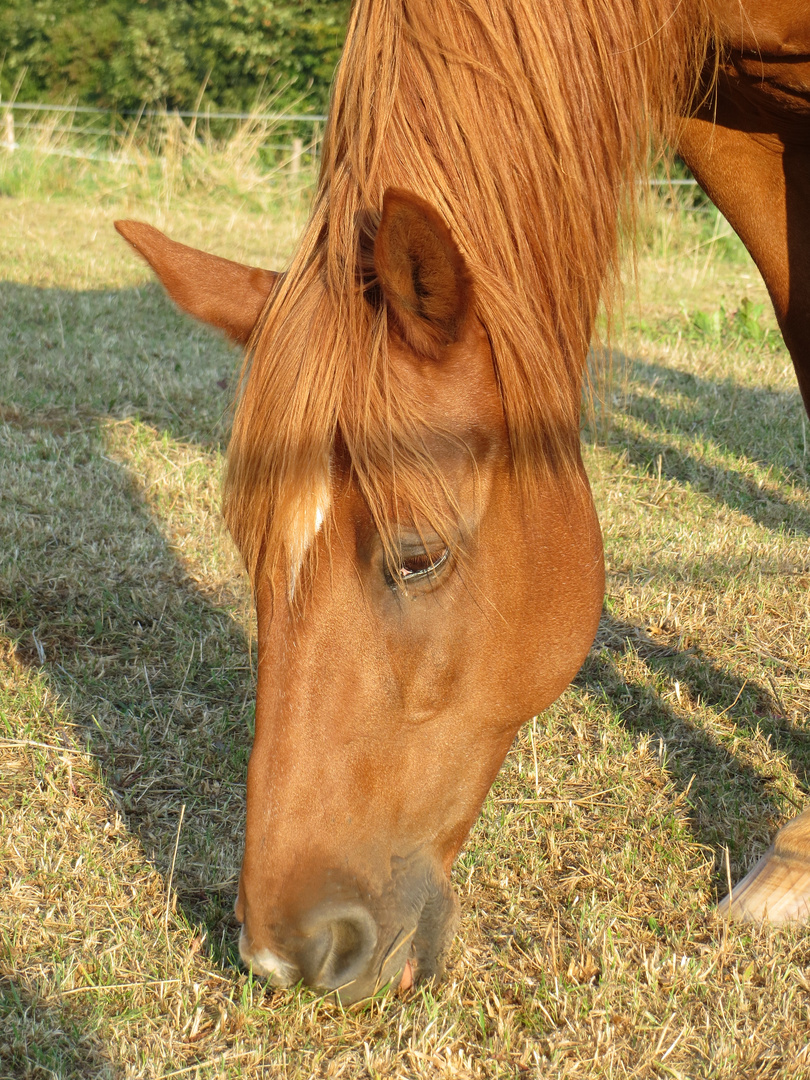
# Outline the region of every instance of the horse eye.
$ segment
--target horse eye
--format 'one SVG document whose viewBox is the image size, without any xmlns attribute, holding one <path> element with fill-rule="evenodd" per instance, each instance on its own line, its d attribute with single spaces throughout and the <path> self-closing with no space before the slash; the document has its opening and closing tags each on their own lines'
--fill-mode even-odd
<svg viewBox="0 0 810 1080">
<path fill-rule="evenodd" d="M 434 553 L 424 551 L 406 555 L 402 553 L 397 562 L 397 566 L 393 573 L 386 567 L 386 578 L 392 587 L 407 586 L 417 581 L 436 576 L 448 560 L 450 550 L 446 548 L 440 552 Z"/>
</svg>

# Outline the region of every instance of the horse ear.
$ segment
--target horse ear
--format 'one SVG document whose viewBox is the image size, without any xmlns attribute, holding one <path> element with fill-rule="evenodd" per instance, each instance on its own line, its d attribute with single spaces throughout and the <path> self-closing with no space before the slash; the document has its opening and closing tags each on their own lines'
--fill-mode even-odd
<svg viewBox="0 0 810 1080">
<path fill-rule="evenodd" d="M 170 296 L 180 308 L 199 319 L 222 330 L 234 341 L 240 344 L 246 343 L 279 277 L 276 273 L 244 265 L 206 253 L 171 240 L 157 229 L 147 224 L 134 221 L 115 221 L 115 229 L 152 267 Z"/>
<path fill-rule="evenodd" d="M 465 261 L 449 229 L 435 208 L 420 198 L 406 191 L 390 188 L 384 194 L 382 216 L 374 241 L 374 267 L 388 307 L 408 343 L 418 352 L 435 357 L 441 348 L 459 339 L 472 302 L 472 284 Z"/>
</svg>

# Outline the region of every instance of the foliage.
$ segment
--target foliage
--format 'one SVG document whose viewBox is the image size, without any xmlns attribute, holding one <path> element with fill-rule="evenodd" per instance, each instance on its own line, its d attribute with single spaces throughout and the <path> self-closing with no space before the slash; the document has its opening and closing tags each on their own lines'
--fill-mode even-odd
<svg viewBox="0 0 810 1080">
<path fill-rule="evenodd" d="M 689 343 L 699 346 L 726 346 L 739 350 L 759 350 L 766 347 L 779 351 L 782 347 L 781 338 L 775 328 L 767 323 L 774 321 L 770 315 L 770 308 L 763 302 L 754 302 L 747 296 L 742 296 L 737 308 L 729 309 L 723 299 L 717 306 L 708 311 L 700 308 L 671 315 L 657 323 L 654 327 L 642 326 L 631 319 L 630 323 L 638 329 L 643 329 L 674 340 L 679 336 Z"/>
<path fill-rule="evenodd" d="M 348 14 L 349 0 L 308 0 L 304 2 L 269 2 L 265 0 L 0 0 L 0 37 L 4 51 L 0 90 L 7 98 L 18 83 L 23 99 L 69 100 L 121 109 L 136 109 L 145 104 L 165 104 L 170 108 L 192 108 L 205 84 L 205 102 L 221 109 L 248 109 L 260 96 L 277 95 L 280 105 L 304 104 L 314 112 L 326 108 L 330 81 L 340 53 Z"/>
</svg>

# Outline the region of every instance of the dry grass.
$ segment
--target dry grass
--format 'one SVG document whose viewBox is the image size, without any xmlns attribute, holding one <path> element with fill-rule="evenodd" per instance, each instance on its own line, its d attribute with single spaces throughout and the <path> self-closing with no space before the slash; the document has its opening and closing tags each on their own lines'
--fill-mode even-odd
<svg viewBox="0 0 810 1080">
<path fill-rule="evenodd" d="M 265 212 L 282 198 L 288 205 L 308 196 L 316 169 L 321 127 L 319 123 L 294 124 L 273 118 L 277 98 L 259 101 L 251 112 L 239 120 L 218 120 L 214 117 L 183 118 L 176 112 L 153 112 L 128 120 L 69 111 L 15 112 L 16 150 L 0 149 L 0 194 L 43 198 L 83 193 L 86 199 L 120 199 L 124 191 L 141 202 L 157 203 L 165 212 L 176 200 L 192 197 L 237 199 Z M 295 134 L 301 139 L 300 149 L 292 146 Z"/>
<path fill-rule="evenodd" d="M 307 991 L 267 991 L 238 968 L 232 906 L 239 860 L 253 693 L 244 584 L 216 514 L 228 385 L 237 359 L 217 338 L 179 318 L 112 233 L 109 222 L 122 213 L 160 221 L 161 202 L 124 193 L 97 202 L 9 200 L 0 205 L 0 246 L 6 278 L 0 293 L 0 1077 L 810 1077 L 810 942 L 804 932 L 727 928 L 711 910 L 725 883 L 725 847 L 737 877 L 807 796 L 809 758 L 810 461 L 798 392 L 768 314 L 734 315 L 763 301 L 764 289 L 735 243 L 693 215 L 660 215 L 640 259 L 641 290 L 615 357 L 608 436 L 585 451 L 605 531 L 610 593 L 599 638 L 575 686 L 518 738 L 454 872 L 464 917 L 445 986 L 344 1009 Z M 277 265 L 300 224 L 295 213 L 264 215 L 237 199 L 179 200 L 170 208 L 174 235 L 233 257 Z"/>
</svg>

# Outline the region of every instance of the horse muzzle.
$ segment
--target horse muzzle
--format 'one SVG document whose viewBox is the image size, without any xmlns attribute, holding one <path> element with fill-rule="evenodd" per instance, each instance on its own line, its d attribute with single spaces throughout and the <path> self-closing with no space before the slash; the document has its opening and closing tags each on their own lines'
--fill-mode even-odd
<svg viewBox="0 0 810 1080">
<path fill-rule="evenodd" d="M 408 989 L 414 982 L 440 978 L 444 968 L 444 957 L 457 925 L 457 903 L 448 882 L 422 881 L 406 903 L 382 904 L 374 914 L 359 900 L 324 901 L 301 918 L 298 926 L 281 934 L 276 926 L 273 933 L 251 932 L 253 917 L 246 909 L 239 944 L 241 959 L 258 976 L 277 988 L 290 987 L 300 982 L 316 990 L 336 994 L 344 1005 L 373 996 L 385 987 Z"/>
</svg>

